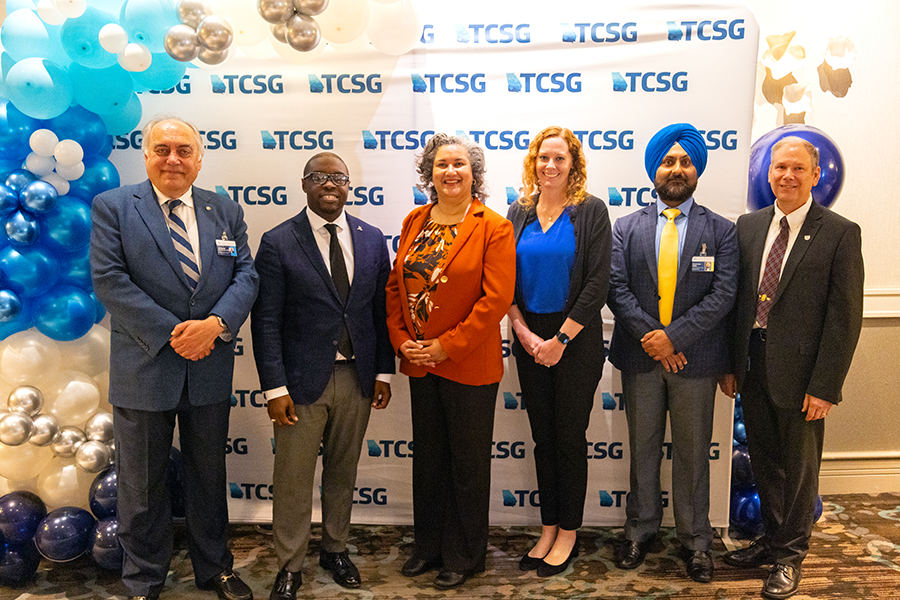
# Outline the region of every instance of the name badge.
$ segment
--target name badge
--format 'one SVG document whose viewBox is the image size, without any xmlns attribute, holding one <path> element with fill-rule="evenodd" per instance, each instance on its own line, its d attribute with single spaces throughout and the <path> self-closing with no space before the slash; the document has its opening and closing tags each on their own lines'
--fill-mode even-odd
<svg viewBox="0 0 900 600">
<path fill-rule="evenodd" d="M 692 257 L 692 272 L 714 272 L 714 263 L 715 261 L 714 256 L 709 256 L 701 255 Z"/>
<path fill-rule="evenodd" d="M 217 254 L 220 256 L 228 256 L 235 257 L 237 256 L 236 245 L 235 241 L 231 240 L 223 239 L 216 239 Z"/>
</svg>

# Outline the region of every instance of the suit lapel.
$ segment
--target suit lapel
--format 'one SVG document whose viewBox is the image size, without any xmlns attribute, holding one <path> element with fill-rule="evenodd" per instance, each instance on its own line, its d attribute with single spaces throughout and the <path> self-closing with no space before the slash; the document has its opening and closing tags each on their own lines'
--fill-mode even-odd
<svg viewBox="0 0 900 600">
<path fill-rule="evenodd" d="M 342 304 L 332 278 L 325 264 L 314 236 L 316 235 L 313 231 L 306 212 L 306 207 L 292 221 L 292 229 L 293 233 L 296 238 L 301 249 L 305 254 L 309 262 L 324 281 L 325 285 L 330 289 L 336 301 L 340 304 Z"/>
<path fill-rule="evenodd" d="M 460 250 L 465 244 L 466 241 L 472 234 L 482 221 L 482 216 L 485 209 L 483 204 L 474 199 L 469 210 L 473 218 L 469 219 L 467 214 L 462 222 L 458 224 L 456 237 L 450 247 L 448 256 L 443 268 L 445 272 L 448 266 L 458 254 Z"/>
<path fill-rule="evenodd" d="M 816 234 L 822 223 L 822 210 L 820 206 L 813 201 L 808 214 L 802 225 L 788 256 L 777 289 L 774 302 L 777 303 L 783 291 L 788 284 L 798 265 L 814 240 Z"/>
<path fill-rule="evenodd" d="M 141 186 L 140 194 L 135 197 L 135 207 L 157 244 L 159 248 L 177 276 L 186 287 L 190 288 L 188 281 L 176 252 L 163 212 L 153 190 L 152 186 L 148 180 Z"/>
<path fill-rule="evenodd" d="M 701 238 L 707 223 L 706 209 L 695 202 L 689 215 L 682 253 L 680 257 L 677 278 L 677 282 L 681 282 L 688 271 L 692 263 L 693 253 L 700 243 Z M 676 295 L 678 292 L 678 288 L 676 284 Z"/>
<path fill-rule="evenodd" d="M 366 257 L 370 256 L 369 250 L 366 245 L 367 239 L 364 235 L 364 228 L 369 226 L 347 213 L 346 218 L 352 242 L 352 249 L 354 265 L 354 273 L 348 298 L 348 304 L 353 296 L 358 277 L 366 275 L 365 262 Z M 361 265 L 364 268 L 360 269 Z"/>
<path fill-rule="evenodd" d="M 201 275 L 197 287 L 197 291 L 204 285 L 204 281 L 209 279 L 206 274 L 215 266 L 216 249 L 215 240 L 222 238 L 223 234 L 228 234 L 224 231 L 217 231 L 214 210 L 204 192 L 194 186 L 193 191 L 193 197 L 195 216 L 198 228 L 198 242 L 200 247 L 199 251 L 201 262 Z"/>
<path fill-rule="evenodd" d="M 656 228 L 658 216 L 656 212 L 656 204 L 644 209 L 645 217 L 639 220 L 640 236 L 649 271 L 651 275 L 654 288 L 658 289 L 658 258 L 656 250 Z"/>
</svg>

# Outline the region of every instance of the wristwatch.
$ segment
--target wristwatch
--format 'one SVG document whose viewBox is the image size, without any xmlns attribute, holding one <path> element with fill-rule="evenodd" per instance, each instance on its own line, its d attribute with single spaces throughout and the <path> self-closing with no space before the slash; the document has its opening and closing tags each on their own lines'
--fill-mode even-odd
<svg viewBox="0 0 900 600">
<path fill-rule="evenodd" d="M 218 323 L 222 330 L 218 337 L 224 342 L 231 342 L 233 337 L 231 332 L 224 320 L 218 315 L 214 315 Z"/>
<path fill-rule="evenodd" d="M 568 344 L 571 338 L 568 335 L 561 331 L 559 331 L 555 336 L 558 341 L 562 344 L 564 345 Z"/>
</svg>

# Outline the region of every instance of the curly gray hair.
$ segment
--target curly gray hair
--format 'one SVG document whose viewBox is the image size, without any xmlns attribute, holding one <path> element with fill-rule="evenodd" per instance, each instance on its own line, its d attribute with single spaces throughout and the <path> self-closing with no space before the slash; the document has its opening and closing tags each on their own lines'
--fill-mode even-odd
<svg viewBox="0 0 900 600">
<path fill-rule="evenodd" d="M 433 172 L 435 156 L 439 148 L 446 145 L 457 145 L 466 149 L 473 176 L 472 195 L 484 203 L 486 199 L 485 172 L 486 170 L 484 152 L 482 148 L 467 138 L 458 136 L 453 136 L 443 133 L 437 133 L 427 141 L 421 154 L 417 156 L 417 164 L 416 168 L 420 178 L 420 182 L 416 187 L 424 193 L 428 194 L 432 202 L 436 202 L 438 197 L 433 185 Z"/>
</svg>

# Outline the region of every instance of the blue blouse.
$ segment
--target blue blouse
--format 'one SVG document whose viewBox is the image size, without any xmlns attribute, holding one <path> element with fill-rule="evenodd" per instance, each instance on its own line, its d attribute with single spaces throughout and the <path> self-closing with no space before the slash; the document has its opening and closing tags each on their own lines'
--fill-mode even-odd
<svg viewBox="0 0 900 600">
<path fill-rule="evenodd" d="M 525 302 L 525 311 L 542 314 L 563 312 L 570 285 L 570 273 L 575 257 L 576 243 L 573 223 L 569 217 L 570 207 L 566 207 L 558 219 L 546 232 L 542 231 L 538 218 L 523 229 L 517 247 L 517 266 Z"/>
</svg>

